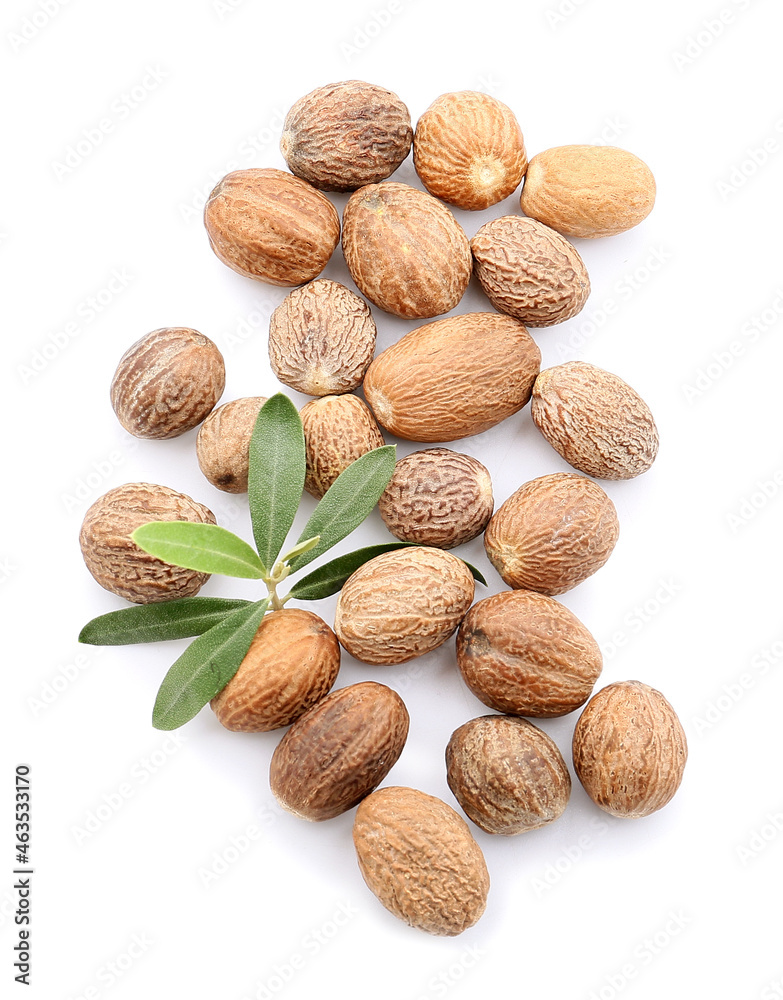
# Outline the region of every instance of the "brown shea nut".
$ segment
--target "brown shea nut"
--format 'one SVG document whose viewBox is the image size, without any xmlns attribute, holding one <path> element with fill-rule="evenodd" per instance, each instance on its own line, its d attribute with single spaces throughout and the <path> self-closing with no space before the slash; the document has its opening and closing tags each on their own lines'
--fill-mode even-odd
<svg viewBox="0 0 783 1000">
<path fill-rule="evenodd" d="M 616 147 L 589 145 L 567 145 L 549 149 L 538 154 L 530 161 L 520 199 L 521 208 L 525 214 L 569 237 L 595 238 L 621 233 L 637 225 L 647 217 L 654 205 L 656 189 L 655 180 L 648 166 L 632 153 Z"/>
<path fill-rule="evenodd" d="M 368 887 L 391 913 L 409 925 L 435 935 L 455 936 L 474 925 L 484 913 L 489 889 L 489 876 L 483 854 L 464 820 L 442 800 L 412 788 L 394 786 L 377 789 L 360 803 L 355 817 L 353 836 L 360 871 Z"/>
<path fill-rule="evenodd" d="M 297 720 L 285 735 L 272 755 L 270 774 L 271 789 L 278 801 L 285 809 L 306 820 L 321 821 L 335 817 L 355 806 L 384 779 L 401 754 L 408 735 L 409 717 L 403 701 L 397 693 L 384 685 L 369 681 L 350 685 L 330 694 Z"/>
<path fill-rule="evenodd" d="M 270 323 L 269 340 L 270 364 L 277 378 L 284 384 L 307 395 L 318 396 L 346 393 L 358 388 L 373 357 L 377 331 L 369 307 L 362 299 L 340 283 L 326 279 L 318 279 L 292 291 L 273 312 Z"/>
<path fill-rule="evenodd" d="M 571 780 L 567 766 L 556 744 L 546 733 L 525 719 L 502 715 L 488 715 L 468 721 L 453 733 L 446 750 L 447 780 L 450 788 L 468 817 L 485 832 L 509 836 L 541 827 L 557 819 L 565 809 L 571 792 Z"/>
<path fill-rule="evenodd" d="M 324 191 L 347 192 L 388 177 L 409 154 L 413 134 L 409 111 L 396 94 L 379 86 L 357 80 L 351 80 L 320 87 L 296 101 L 285 118 L 280 148 L 292 173 Z"/>
<path fill-rule="evenodd" d="M 205 208 L 205 224 L 212 249 L 220 260 L 239 274 L 276 285 L 294 286 L 316 278 L 327 264 L 339 240 L 340 222 L 336 209 L 326 197 L 306 182 L 286 172 L 271 168 L 255 168 L 230 172 L 219 182 L 210 195 Z"/>
<path fill-rule="evenodd" d="M 476 697 L 489 707 L 506 714 L 545 718 L 561 716 L 573 711 L 587 700 L 602 669 L 602 656 L 599 646 L 589 631 L 571 611 L 551 597 L 532 592 L 516 590 L 503 592 L 477 602 L 465 616 L 457 636 L 457 663 L 464 680 Z"/>
<path fill-rule="evenodd" d="M 404 318 L 428 318 L 447 312 L 457 305 L 466 290 L 471 276 L 472 260 L 468 239 L 461 227 L 447 207 L 426 192 L 397 181 L 363 186 L 351 196 L 344 210 L 342 247 L 347 266 L 359 290 L 372 302 L 385 311 Z"/>
<path fill-rule="evenodd" d="M 397 461 L 393 475 L 378 502 L 379 512 L 389 531 L 403 541 L 448 549 L 468 541 L 481 533 L 492 515 L 494 505 L 491 479 L 488 470 L 475 458 L 443 448 L 435 448 L 415 452 Z"/>
<path fill-rule="evenodd" d="M 572 361 L 544 370 L 537 378 L 533 389 L 531 411 L 534 422 L 546 439 L 565 461 L 585 474 L 608 480 L 624 480 L 633 478 L 647 471 L 657 456 L 659 442 L 656 424 L 648 406 L 636 392 L 618 376 L 585 362 Z"/>
<path fill-rule="evenodd" d="M 266 397 L 244 397 L 225 403 L 213 411 L 204 422 L 199 430 L 196 443 L 198 464 L 202 472 L 212 485 L 225 492 L 239 494 L 248 492 L 249 450 L 250 441 L 259 410 L 266 401 Z"/>
<path fill-rule="evenodd" d="M 225 384 L 225 366 L 221 353 L 211 340 L 193 329 L 172 327 L 155 330 L 138 340 L 122 356 L 111 382 L 111 404 L 122 426 L 135 437 L 147 439 L 166 439 L 176 437 L 197 426 L 212 410 L 223 392 Z"/>
<path fill-rule="evenodd" d="M 481 433 L 522 409 L 530 399 L 533 385 L 540 368 L 540 350 L 521 323 L 511 317 L 488 312 L 462 314 L 436 321 L 413 330 L 378 355 L 368 368 L 364 383 L 365 397 L 380 425 L 398 437 L 419 442 L 446 442 Z"/>
<path fill-rule="evenodd" d="M 574 247 L 556 231 L 534 220 L 517 216 L 508 216 L 490 221 L 480 228 L 471 242 L 475 273 L 485 293 L 494 307 L 532 327 L 547 327 L 570 319 L 581 311 L 590 293 L 590 282 L 584 262 Z"/>
<path fill-rule="evenodd" d="M 337 396 L 326 396 L 309 401 L 300 411 L 305 436 L 306 464 L 305 490 L 318 499 L 322 497 L 337 478 L 351 463 L 368 452 L 384 445 L 384 439 L 379 428 L 367 406 L 357 396 L 346 394 Z"/>
<path fill-rule="evenodd" d="M 264 732 L 290 725 L 327 694 L 335 682 L 340 664 L 340 648 L 332 629 L 318 616 L 309 611 L 291 608 L 272 612 L 265 615 L 236 674 L 210 702 L 217 719 L 227 729 L 238 732 Z"/>
<path fill-rule="evenodd" d="M 668 804 L 680 785 L 687 757 L 687 740 L 679 719 L 671 705 L 659 691 L 639 681 L 626 681 L 610 684 L 592 697 L 577 722 L 573 739 L 573 760 L 576 773 L 585 790 L 594 803 L 615 817 L 636 818 L 649 815 Z"/>
<path fill-rule="evenodd" d="M 484 540 L 487 556 L 506 584 L 512 588 L 536 591 L 552 596 L 565 593 L 599 570 L 611 555 L 619 534 L 619 522 L 613 502 L 597 483 L 573 473 L 556 473 L 539 477 L 525 484 L 509 497 L 493 515 L 486 529 Z"/>
<path fill-rule="evenodd" d="M 527 160 L 522 132 L 514 115 L 505 104 L 485 93 L 470 91 L 443 94 L 437 98 L 418 121 L 414 139 L 414 163 L 416 171 L 424 185 L 431 194 L 462 209 L 473 210 L 484 209 L 501 201 L 515 191 L 527 170 Z"/>
<path fill-rule="evenodd" d="M 432 547 L 408 547 L 383 553 L 367 561 L 349 577 L 339 594 L 335 615 L 335 631 L 343 647 L 357 659 L 370 664 L 399 664 L 437 648 L 453 634 L 473 600 L 475 587 L 472 574 L 464 562 L 448 552 Z"/>
<path fill-rule="evenodd" d="M 137 604 L 162 602 L 195 595 L 210 577 L 206 574 L 167 564 L 143 551 L 131 539 L 132 533 L 143 524 L 154 521 L 187 521 L 200 524 L 215 524 L 216 520 L 212 512 L 186 495 L 163 486 L 146 483 L 130 483 L 112 489 L 101 497 L 87 510 L 80 530 L 80 546 L 87 568 L 95 579 L 104 589 Z"/>
</svg>

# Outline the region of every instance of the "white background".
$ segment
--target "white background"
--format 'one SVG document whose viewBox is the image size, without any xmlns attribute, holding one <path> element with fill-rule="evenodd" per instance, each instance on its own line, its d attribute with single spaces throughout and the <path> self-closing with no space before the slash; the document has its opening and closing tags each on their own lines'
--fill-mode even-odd
<svg viewBox="0 0 783 1000">
<path fill-rule="evenodd" d="M 505 995 L 547 998 L 699 996 L 755 1000 L 783 995 L 779 882 L 783 873 L 783 792 L 779 775 L 782 640 L 780 578 L 782 501 L 780 201 L 783 129 L 779 47 L 783 18 L 777 0 L 546 0 L 506 5 L 390 0 L 333 4 L 195 0 L 47 0 L 15 0 L 2 6 L 2 272 L 3 528 L 0 556 L 4 632 L 3 761 L 0 783 L 0 980 L 4 994 L 47 998 L 233 998 L 339 996 L 405 999 Z M 641 155 L 658 179 L 658 201 L 650 218 L 627 235 L 578 244 L 592 278 L 592 294 L 581 316 L 535 335 L 548 365 L 579 357 L 620 374 L 646 398 L 659 424 L 662 451 L 652 471 L 637 480 L 605 486 L 619 510 L 622 536 L 607 566 L 561 600 L 585 622 L 605 649 L 603 683 L 636 677 L 660 689 L 677 709 L 688 733 L 690 756 L 681 790 L 665 810 L 639 821 L 613 821 L 591 804 L 576 781 L 568 811 L 551 827 L 510 839 L 477 833 L 493 878 L 488 908 L 479 924 L 456 939 L 438 939 L 408 928 L 384 910 L 360 880 L 351 842 L 352 814 L 313 826 L 281 812 L 267 787 L 268 761 L 280 734 L 240 735 L 222 730 L 208 708 L 173 739 L 150 726 L 157 684 L 185 643 L 98 649 L 76 643 L 81 624 L 124 603 L 98 588 L 83 566 L 76 537 L 86 507 L 115 484 L 137 480 L 165 483 L 208 504 L 224 525 L 250 539 L 246 500 L 218 493 L 202 478 L 195 460 L 195 431 L 170 442 L 136 442 L 119 427 L 108 402 L 108 386 L 119 357 L 138 337 L 162 325 L 192 325 L 219 343 L 229 371 L 225 399 L 277 390 L 265 353 L 268 315 L 286 293 L 231 273 L 211 254 L 200 219 L 204 199 L 219 177 L 236 166 L 284 166 L 277 145 L 283 114 L 298 97 L 324 83 L 353 77 L 395 89 L 416 118 L 446 90 L 485 89 L 513 107 L 531 155 L 555 144 L 608 141 Z M 370 668 L 345 658 L 337 686 L 372 677 L 401 691 L 412 716 L 410 742 L 385 783 L 413 785 L 456 805 L 446 785 L 442 751 L 454 727 L 485 711 L 456 674 L 452 640 L 435 654 L 401 667 Z M 13 984 L 13 768 L 30 764 L 34 788 L 32 989 Z M 533 476 L 568 468 L 537 434 L 527 411 L 455 448 L 479 457 L 492 471 L 497 504 Z M 457 213 L 469 236 L 487 219 L 519 211 L 514 197 L 482 214 Z M 570 760 L 574 716 L 542 723 Z M 203 594 L 253 596 L 253 583 L 212 578 Z M 492 593 L 503 588 L 477 541 L 458 551 L 486 571 Z M 381 348 L 415 325 L 377 313 Z M 376 513 L 356 536 L 362 545 L 388 538 Z M 488 308 L 473 284 L 457 311 Z M 338 252 L 324 274 L 351 283 Z M 416 183 L 409 160 L 397 177 Z M 330 621 L 334 601 L 316 607 Z"/>
</svg>

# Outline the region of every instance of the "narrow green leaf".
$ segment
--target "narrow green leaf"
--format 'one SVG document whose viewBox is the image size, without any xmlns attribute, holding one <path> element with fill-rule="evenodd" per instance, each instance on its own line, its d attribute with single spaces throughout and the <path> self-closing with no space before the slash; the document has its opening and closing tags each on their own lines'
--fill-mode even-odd
<svg viewBox="0 0 783 1000">
<path fill-rule="evenodd" d="M 145 523 L 132 533 L 131 538 L 143 550 L 167 563 L 204 573 L 215 573 L 249 579 L 261 579 L 264 575 L 264 567 L 253 549 L 239 537 L 226 529 L 215 525 L 194 523 L 186 521 L 162 521 Z"/>
<path fill-rule="evenodd" d="M 471 572 L 475 580 L 485 586 L 487 586 L 486 580 L 480 571 L 466 560 L 462 560 Z"/>
<path fill-rule="evenodd" d="M 283 555 L 280 561 L 284 563 L 290 563 L 291 560 L 315 547 L 320 542 L 320 536 L 317 535 L 313 537 L 297 543 L 294 547 Z"/>
<path fill-rule="evenodd" d="M 320 535 L 320 543 L 291 561 L 291 568 L 294 572 L 322 554 L 353 531 L 372 511 L 394 472 L 396 446 L 383 446 L 363 455 L 344 470 L 319 502 L 300 536 L 300 541 L 316 535 Z"/>
<path fill-rule="evenodd" d="M 212 628 L 230 613 L 242 607 L 249 605 L 250 601 L 233 599 L 193 597 L 166 602 L 131 607 L 108 613 L 94 619 L 85 625 L 79 636 L 79 642 L 94 645 L 121 645 L 177 639 L 200 635 Z"/>
<path fill-rule="evenodd" d="M 248 498 L 255 542 L 263 564 L 271 570 L 280 552 L 293 523 L 303 493 L 306 465 L 304 435 L 300 416 L 292 401 L 281 392 L 267 400 L 260 410 L 252 434 L 249 452 L 249 481 Z"/>
<path fill-rule="evenodd" d="M 268 598 L 235 611 L 218 624 L 194 640 L 170 668 L 159 689 L 153 712 L 153 726 L 162 730 L 176 729 L 192 719 L 233 677 L 250 646 L 268 605 Z"/>
</svg>

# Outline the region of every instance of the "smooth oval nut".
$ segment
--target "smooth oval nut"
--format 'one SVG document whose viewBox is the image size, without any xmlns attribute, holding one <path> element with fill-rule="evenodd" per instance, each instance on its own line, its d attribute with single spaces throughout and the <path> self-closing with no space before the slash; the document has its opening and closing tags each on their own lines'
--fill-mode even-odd
<svg viewBox="0 0 783 1000">
<path fill-rule="evenodd" d="M 403 701 L 398 694 L 386 686 L 371 681 L 351 685 L 330 694 L 297 720 L 287 732 L 273 753 L 270 768 L 271 789 L 280 804 L 288 811 L 306 820 L 321 821 L 335 817 L 355 806 L 385 778 L 402 753 L 408 735 L 409 717 Z"/>
<path fill-rule="evenodd" d="M 439 936 L 455 936 L 474 925 L 485 911 L 489 887 L 489 876 L 483 854 L 464 820 L 442 800 L 411 788 L 393 786 L 376 790 L 364 799 L 358 807 L 353 828 L 353 838 L 360 871 L 369 889 L 392 914 L 411 926 Z"/>
<path fill-rule="evenodd" d="M 589 697 L 602 668 L 602 656 L 598 644 L 582 622 L 567 608 L 552 598 L 538 593 L 518 590 L 502 592 L 477 602 L 465 616 L 457 636 L 457 663 L 464 680 L 476 697 L 489 707 L 506 714 L 547 718 L 565 715 L 580 707 Z"/>
<path fill-rule="evenodd" d="M 679 788 L 687 758 L 687 740 L 678 716 L 666 698 L 657 690 L 639 681 L 623 681 L 608 685 L 592 697 L 579 718 L 573 735 L 573 758 L 576 774 L 588 795 L 599 807 L 612 815 L 623 818 L 638 818 L 652 814 L 667 804 Z"/>
<path fill-rule="evenodd" d="M 300 412 L 305 436 L 306 464 L 305 490 L 318 499 L 322 497 L 337 478 L 350 464 L 368 452 L 384 445 L 383 436 L 370 410 L 357 396 L 346 394 L 335 396 L 326 396 L 312 400 L 304 406 Z"/>
<path fill-rule="evenodd" d="M 249 445 L 259 410 L 266 401 L 266 397 L 243 397 L 226 403 L 211 412 L 199 430 L 196 443 L 197 459 L 201 471 L 211 484 L 222 491 L 235 494 L 247 493 L 248 489 L 249 461 Z"/>
</svg>

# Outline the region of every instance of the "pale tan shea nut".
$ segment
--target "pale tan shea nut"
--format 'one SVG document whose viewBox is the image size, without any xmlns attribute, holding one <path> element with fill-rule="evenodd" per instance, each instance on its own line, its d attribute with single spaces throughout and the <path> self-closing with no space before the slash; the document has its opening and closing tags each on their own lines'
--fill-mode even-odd
<svg viewBox="0 0 783 1000">
<path fill-rule="evenodd" d="M 162 602 L 195 595 L 209 578 L 209 574 L 201 573 L 167 564 L 143 551 L 131 539 L 132 533 L 143 524 L 154 521 L 187 521 L 200 524 L 216 524 L 216 518 L 209 509 L 185 495 L 163 486 L 146 483 L 131 483 L 114 488 L 102 496 L 87 510 L 80 530 L 80 546 L 87 568 L 95 579 L 104 589 L 137 604 Z"/>
<path fill-rule="evenodd" d="M 474 925 L 485 911 L 489 887 L 489 875 L 483 854 L 464 820 L 442 800 L 411 788 L 394 786 L 379 789 L 360 802 L 354 822 L 353 838 L 360 870 L 367 886 L 391 913 L 409 925 L 435 935 L 455 936 Z"/>
<path fill-rule="evenodd" d="M 573 711 L 587 700 L 602 669 L 602 656 L 599 646 L 589 631 L 571 611 L 552 598 L 538 593 L 518 590 L 502 592 L 477 602 L 465 616 L 457 635 L 457 662 L 464 680 L 476 697 L 489 707 L 506 714 L 546 718 L 561 716 Z"/>
<path fill-rule="evenodd" d="M 403 541 L 448 549 L 468 541 L 481 533 L 492 515 L 494 504 L 490 474 L 483 464 L 473 457 L 442 448 L 435 448 L 414 452 L 398 460 L 392 477 L 378 502 L 379 512 L 389 531 Z"/>
<path fill-rule="evenodd" d="M 471 242 L 475 273 L 485 293 L 494 307 L 532 327 L 546 327 L 566 321 L 581 311 L 590 293 L 590 282 L 584 262 L 575 248 L 556 231 L 534 220 L 516 216 L 508 216 L 491 221 L 480 228 Z"/>
<path fill-rule="evenodd" d="M 614 504 L 602 488 L 591 480 L 573 473 L 556 473 L 539 477 L 525 484 L 509 497 L 493 515 L 486 530 L 484 540 L 487 556 L 506 584 L 512 588 L 531 590 L 553 596 L 567 592 L 601 568 L 611 555 L 619 535 L 619 521 Z"/>
<path fill-rule="evenodd" d="M 414 140 L 414 163 L 416 171 L 424 185 L 431 194 L 462 209 L 473 210 L 484 209 L 501 201 L 516 190 L 527 169 L 527 159 L 522 132 L 513 113 L 505 104 L 485 93 L 470 91 L 443 94 L 437 98 L 418 120 Z"/>
<path fill-rule="evenodd" d="M 226 403 L 214 410 L 206 419 L 199 430 L 196 443 L 198 464 L 203 474 L 212 485 L 225 492 L 239 494 L 248 492 L 249 447 L 252 434 L 259 410 L 266 401 L 266 397 L 244 397 Z"/>
<path fill-rule="evenodd" d="M 657 690 L 639 681 L 625 681 L 610 684 L 591 698 L 577 722 L 573 739 L 573 758 L 576 774 L 590 798 L 601 808 L 619 818 L 636 818 L 650 815 L 667 804 L 679 788 L 687 758 L 687 740 L 678 716 L 666 698 Z"/>
<path fill-rule="evenodd" d="M 285 608 L 265 615 L 236 674 L 210 702 L 217 718 L 225 728 L 238 732 L 265 732 L 289 725 L 328 694 L 336 679 L 340 663 L 340 648 L 332 629 L 318 616 L 306 610 Z"/>
<path fill-rule="evenodd" d="M 349 80 L 320 87 L 296 101 L 285 118 L 280 148 L 291 171 L 321 190 L 347 192 L 388 177 L 408 155 L 413 137 L 410 115 L 406 106 L 395 93 L 379 86 L 357 80 Z"/>
<path fill-rule="evenodd" d="M 540 370 L 541 352 L 522 323 L 508 316 L 487 312 L 463 314 L 439 320 L 413 330 L 378 355 L 368 369 L 364 383 L 365 396 L 380 425 L 398 437 L 419 442 L 446 442 L 481 433 L 522 409 L 530 399 L 533 384 Z"/>
<path fill-rule="evenodd" d="M 377 331 L 368 304 L 340 283 L 326 279 L 318 279 L 292 291 L 272 313 L 269 334 L 269 353 L 272 370 L 282 383 L 302 393 L 318 397 L 349 392 L 359 387 L 374 354 Z"/>
<path fill-rule="evenodd" d="M 386 552 L 366 562 L 349 577 L 339 594 L 335 615 L 335 630 L 342 646 L 356 659 L 372 664 L 398 664 L 428 652 L 443 644 L 454 632 L 473 601 L 475 587 L 472 574 L 464 562 L 448 552 L 433 547 L 411 547 Z"/>
<path fill-rule="evenodd" d="M 384 445 L 384 439 L 374 417 L 367 407 L 357 396 L 347 394 L 336 396 L 326 396 L 307 402 L 300 412 L 305 436 L 306 464 L 305 490 L 319 500 L 343 471 L 354 461 L 368 452 Z"/>
<path fill-rule="evenodd" d="M 546 733 L 525 719 L 503 715 L 489 715 L 474 719 L 461 726 L 453 733 L 446 750 L 447 782 L 460 805 L 471 820 L 485 832 L 509 836 L 541 827 L 556 820 L 565 810 L 571 792 L 571 780 L 567 766 L 556 744 Z"/>
<path fill-rule="evenodd" d="M 112 379 L 110 393 L 112 406 L 122 426 L 132 435 L 146 439 L 169 439 L 180 435 L 200 424 L 212 410 L 223 392 L 225 384 L 225 367 L 222 354 L 211 340 L 194 329 L 173 327 L 155 330 L 138 340 L 123 355 Z"/>
<path fill-rule="evenodd" d="M 285 735 L 273 753 L 270 768 L 271 789 L 278 801 L 285 809 L 306 820 L 319 821 L 330 819 L 355 806 L 383 780 L 396 762 L 405 746 L 409 727 L 409 716 L 403 701 L 398 694 L 386 686 L 371 680 L 350 685 L 330 694 L 297 720 Z"/>
<path fill-rule="evenodd" d="M 270 167 L 234 171 L 225 176 L 210 194 L 205 210 L 205 224 L 212 249 L 220 260 L 239 274 L 275 285 L 294 286 L 316 278 L 327 264 L 339 240 L 340 222 L 336 209 L 326 197 L 306 182 L 285 172 Z"/>
<path fill-rule="evenodd" d="M 638 393 L 618 376 L 585 362 L 573 361 L 544 370 L 539 376 L 533 388 L 531 414 L 536 425 L 547 440 L 566 462 L 585 474 L 608 480 L 627 480 L 646 472 L 657 456 L 659 441 L 657 428 L 650 409 Z"/>
<path fill-rule="evenodd" d="M 653 208 L 656 191 L 655 180 L 648 166 L 632 153 L 616 147 L 588 145 L 567 145 L 549 149 L 538 154 L 530 161 L 520 199 L 521 208 L 525 214 L 570 237 L 594 238 L 618 234 L 630 229 L 644 220 Z"/>
</svg>

